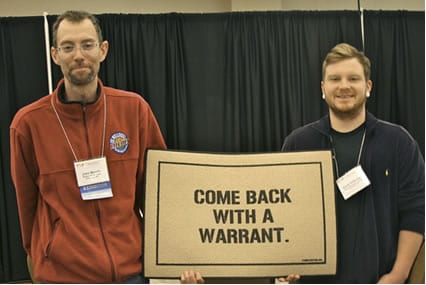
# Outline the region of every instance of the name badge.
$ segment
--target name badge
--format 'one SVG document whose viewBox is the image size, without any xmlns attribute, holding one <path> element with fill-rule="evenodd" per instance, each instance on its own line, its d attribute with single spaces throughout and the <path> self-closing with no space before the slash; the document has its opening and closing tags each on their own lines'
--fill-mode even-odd
<svg viewBox="0 0 426 285">
<path fill-rule="evenodd" d="M 352 196 L 365 188 L 371 184 L 370 181 L 360 165 L 358 165 L 352 169 L 336 180 L 339 189 L 345 200 L 346 200 Z"/>
<path fill-rule="evenodd" d="M 77 179 L 77 183 L 80 188 L 80 192 L 83 200 L 87 200 L 100 199 L 106 198 L 113 197 L 107 165 L 106 158 L 104 157 L 76 162 L 75 161 L 74 166 Z"/>
</svg>

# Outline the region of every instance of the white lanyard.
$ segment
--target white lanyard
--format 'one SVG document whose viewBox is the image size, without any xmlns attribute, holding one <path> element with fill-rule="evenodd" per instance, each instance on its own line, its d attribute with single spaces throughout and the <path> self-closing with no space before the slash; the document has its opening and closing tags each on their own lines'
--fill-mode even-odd
<svg viewBox="0 0 426 285">
<path fill-rule="evenodd" d="M 366 130 L 364 130 L 364 131 L 361 143 L 357 160 L 356 166 L 360 165 L 360 161 L 363 148 L 365 140 L 366 132 Z M 340 177 L 339 169 L 337 161 L 337 156 L 334 150 L 334 146 L 333 148 L 333 152 L 335 157 L 335 164 L 336 168 L 337 176 Z M 333 141 L 332 142 L 333 144 Z"/>
<path fill-rule="evenodd" d="M 359 192 L 364 189 L 371 184 L 369 179 L 363 170 L 360 164 L 360 160 L 365 138 L 366 130 L 364 132 L 358 156 L 357 165 L 336 180 L 337 185 L 344 199 L 346 200 L 355 194 Z"/>
<path fill-rule="evenodd" d="M 364 130 L 364 131 L 361 144 L 360 147 L 359 153 L 357 161 L 357 165 L 361 164 L 360 163 L 361 156 L 364 144 L 366 134 L 366 130 Z"/>
<path fill-rule="evenodd" d="M 79 161 L 73 148 L 66 131 L 61 120 L 59 115 L 54 105 L 53 98 L 53 94 L 51 97 L 51 104 L 53 109 L 55 113 L 59 123 L 62 129 L 69 146 L 72 152 L 76 162 Z M 103 127 L 102 144 L 101 152 L 100 157 L 103 157 L 104 155 L 105 133 L 106 135 L 106 96 L 104 93 L 104 123 Z"/>
</svg>

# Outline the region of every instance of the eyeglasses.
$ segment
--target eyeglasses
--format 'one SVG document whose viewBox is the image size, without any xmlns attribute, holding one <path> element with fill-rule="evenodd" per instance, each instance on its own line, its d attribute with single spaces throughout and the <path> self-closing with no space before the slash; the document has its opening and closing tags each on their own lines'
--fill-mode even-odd
<svg viewBox="0 0 426 285">
<path fill-rule="evenodd" d="M 89 53 L 94 50 L 98 45 L 99 47 L 99 43 L 95 42 L 87 42 L 83 43 L 78 47 L 72 44 L 65 44 L 61 46 L 56 48 L 57 51 L 61 52 L 66 55 L 69 55 L 75 52 L 77 48 L 83 53 Z"/>
</svg>

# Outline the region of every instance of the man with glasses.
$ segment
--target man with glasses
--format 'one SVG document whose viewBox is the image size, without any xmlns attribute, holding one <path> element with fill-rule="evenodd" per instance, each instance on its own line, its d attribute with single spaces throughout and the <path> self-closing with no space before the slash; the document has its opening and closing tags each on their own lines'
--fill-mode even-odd
<svg viewBox="0 0 426 285">
<path fill-rule="evenodd" d="M 98 76 L 100 65 L 106 58 L 108 50 L 108 42 L 103 40 L 97 19 L 87 12 L 68 11 L 58 17 L 53 26 L 53 46 L 51 50 L 53 61 L 59 65 L 64 76 L 53 93 L 46 96 L 18 111 L 10 127 L 11 153 L 11 171 L 16 193 L 23 244 L 28 257 L 29 268 L 33 279 L 45 283 L 147 283 L 143 276 L 142 259 L 142 221 L 140 213 L 143 206 L 143 184 L 145 165 L 145 152 L 147 148 L 166 148 L 159 126 L 147 102 L 137 94 L 104 86 Z"/>
</svg>

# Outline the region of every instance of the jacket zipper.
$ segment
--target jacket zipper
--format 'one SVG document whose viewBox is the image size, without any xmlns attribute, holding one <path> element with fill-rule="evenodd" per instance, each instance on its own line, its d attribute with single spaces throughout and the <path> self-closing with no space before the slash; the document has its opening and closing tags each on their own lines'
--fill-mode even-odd
<svg viewBox="0 0 426 285">
<path fill-rule="evenodd" d="M 95 208 L 96 214 L 100 228 L 100 232 L 101 232 L 105 248 L 110 261 L 112 276 L 112 283 L 115 283 L 116 281 L 116 273 L 113 265 L 112 256 L 109 249 L 108 244 L 107 246 L 105 235 L 103 229 L 102 221 L 100 215 L 100 211 L 98 203 L 98 201 L 95 201 Z"/>
<path fill-rule="evenodd" d="M 82 108 L 83 114 L 83 121 L 85 133 L 86 141 L 86 143 L 88 147 L 88 159 L 90 159 L 92 158 L 91 147 L 89 139 L 88 128 L 87 129 L 86 112 L 86 106 L 84 103 Z"/>
<path fill-rule="evenodd" d="M 112 276 L 112 282 L 113 284 L 116 280 L 116 274 L 115 270 L 111 253 L 107 244 L 103 228 L 102 221 L 100 215 L 100 211 L 98 201 L 95 200 L 95 211 L 103 241 L 110 263 Z M 86 141 L 88 148 L 88 159 L 92 158 L 91 148 L 89 139 L 89 135 L 88 130 L 86 118 L 86 105 L 83 105 L 83 122 L 85 131 Z"/>
</svg>

